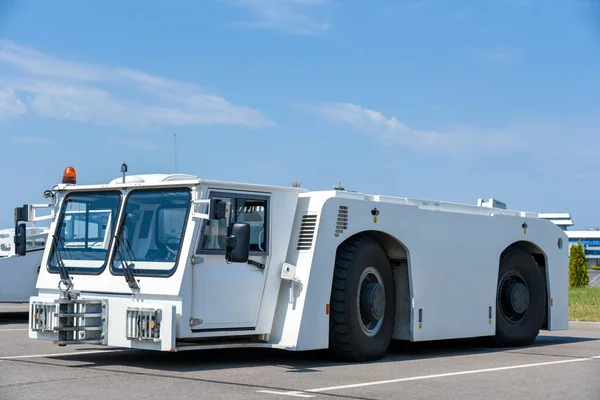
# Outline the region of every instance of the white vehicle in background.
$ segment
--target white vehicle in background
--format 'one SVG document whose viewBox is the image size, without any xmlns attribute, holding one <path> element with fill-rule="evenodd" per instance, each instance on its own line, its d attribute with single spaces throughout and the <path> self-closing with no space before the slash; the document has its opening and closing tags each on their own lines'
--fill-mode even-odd
<svg viewBox="0 0 600 400">
<path fill-rule="evenodd" d="M 76 185 L 74 169 L 66 169 L 62 183 L 51 189 L 54 215 L 50 229 L 54 239 L 47 242 L 37 285 L 40 293 L 30 299 L 29 338 L 55 341 L 57 345 L 88 344 L 166 351 L 236 347 L 269 347 L 295 351 L 329 349 L 333 357 L 356 361 L 373 360 L 384 356 L 391 340 L 419 341 L 488 336 L 499 346 L 521 346 L 533 343 L 540 330 L 568 330 L 568 243 L 566 234 L 552 222 L 537 218 L 537 214 L 461 204 L 349 192 L 340 187 L 323 191 L 309 191 L 295 187 L 282 187 L 203 180 L 189 175 L 132 175 L 95 185 Z M 75 238 L 65 222 L 73 210 L 86 217 Z M 28 207 L 16 209 L 17 223 L 31 218 Z"/>
<path fill-rule="evenodd" d="M 26 234 L 27 240 L 26 244 L 27 248 L 26 252 L 29 253 L 42 250 L 43 252 L 48 232 L 48 227 L 26 227 Z M 14 228 L 9 228 L 0 230 L 0 259 L 8 258 L 17 256 L 15 250 L 15 246 L 14 242 L 15 232 Z"/>
<path fill-rule="evenodd" d="M 48 227 L 26 227 L 25 255 L 18 255 L 15 246 L 15 229 L 6 229 L 0 230 L 0 303 L 28 303 L 31 296 L 37 295 L 36 283 L 48 234 Z"/>
<path fill-rule="evenodd" d="M 10 229 L 0 230 L 0 303 L 28 303 L 31 296 L 38 295 L 36 284 L 49 231 L 49 227 L 23 226 Z M 74 210 L 68 210 L 63 220 L 63 239 L 70 241 L 65 248 L 82 246 L 86 237 L 90 247 L 107 246 L 102 229 L 110 222 L 110 212 L 101 210 L 94 210 L 89 217 L 87 225 L 85 212 Z M 26 205 L 25 207 L 32 216 L 31 221 L 51 220 L 53 214 L 36 218 L 35 211 L 40 208 L 50 208 L 50 204 Z M 21 235 L 26 238 L 25 243 L 20 252 L 17 248 L 15 238 Z M 94 238 L 103 238 L 93 243 Z M 82 241 L 77 241 L 77 238 L 82 238 Z"/>
</svg>

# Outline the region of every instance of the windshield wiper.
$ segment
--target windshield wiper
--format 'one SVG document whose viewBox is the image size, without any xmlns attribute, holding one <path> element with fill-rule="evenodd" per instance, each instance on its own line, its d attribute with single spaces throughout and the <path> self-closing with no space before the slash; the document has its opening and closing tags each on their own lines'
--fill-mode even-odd
<svg viewBox="0 0 600 400">
<path fill-rule="evenodd" d="M 61 282 L 67 285 L 66 291 L 70 290 L 73 286 L 73 284 L 66 267 L 61 256 L 59 246 L 58 247 L 59 241 L 63 244 L 64 248 L 64 241 L 61 241 L 57 235 L 52 235 L 52 243 L 54 254 L 55 259 L 56 257 L 60 278 L 61 278 Z M 60 290 L 60 283 L 59 288 Z"/>
<path fill-rule="evenodd" d="M 116 251 L 119 255 L 121 259 L 121 265 L 123 266 L 124 276 L 128 284 L 131 289 L 139 289 L 139 285 L 138 285 L 134 275 L 133 269 L 134 265 L 132 261 L 135 260 L 135 256 L 131 248 L 129 241 L 121 233 L 115 236 L 116 242 Z M 125 249 L 124 251 L 121 245 L 124 244 Z"/>
</svg>

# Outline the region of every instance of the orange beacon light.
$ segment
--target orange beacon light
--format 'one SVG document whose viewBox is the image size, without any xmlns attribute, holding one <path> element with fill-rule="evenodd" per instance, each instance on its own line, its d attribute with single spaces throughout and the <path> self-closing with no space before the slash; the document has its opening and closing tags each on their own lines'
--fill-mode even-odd
<svg viewBox="0 0 600 400">
<path fill-rule="evenodd" d="M 76 173 L 75 169 L 71 166 L 67 166 L 69 167 L 66 167 L 63 173 L 63 177 L 62 182 L 64 184 L 76 184 Z"/>
</svg>

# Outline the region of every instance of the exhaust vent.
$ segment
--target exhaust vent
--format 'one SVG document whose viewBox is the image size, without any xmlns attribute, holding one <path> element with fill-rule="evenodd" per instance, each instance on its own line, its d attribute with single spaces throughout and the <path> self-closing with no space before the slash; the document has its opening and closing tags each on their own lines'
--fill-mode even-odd
<svg viewBox="0 0 600 400">
<path fill-rule="evenodd" d="M 310 250 L 312 246 L 312 243 L 316 227 L 317 215 L 304 215 L 302 218 L 300 231 L 297 246 L 297 250 Z"/>
<path fill-rule="evenodd" d="M 348 227 L 348 207 L 346 206 L 340 206 L 339 209 L 335 233 L 335 237 L 339 237 Z"/>
</svg>

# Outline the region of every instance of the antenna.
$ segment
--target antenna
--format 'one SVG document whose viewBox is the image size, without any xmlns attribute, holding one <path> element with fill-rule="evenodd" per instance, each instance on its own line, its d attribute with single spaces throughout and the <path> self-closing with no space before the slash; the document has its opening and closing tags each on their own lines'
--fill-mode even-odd
<svg viewBox="0 0 600 400">
<path fill-rule="evenodd" d="M 177 140 L 176 133 L 174 133 L 174 150 L 175 168 L 175 173 L 177 173 Z"/>
<path fill-rule="evenodd" d="M 299 186 L 303 183 L 301 181 L 295 180 L 296 181 L 292 181 L 292 184 L 291 182 L 292 187 L 301 187 Z"/>
</svg>

